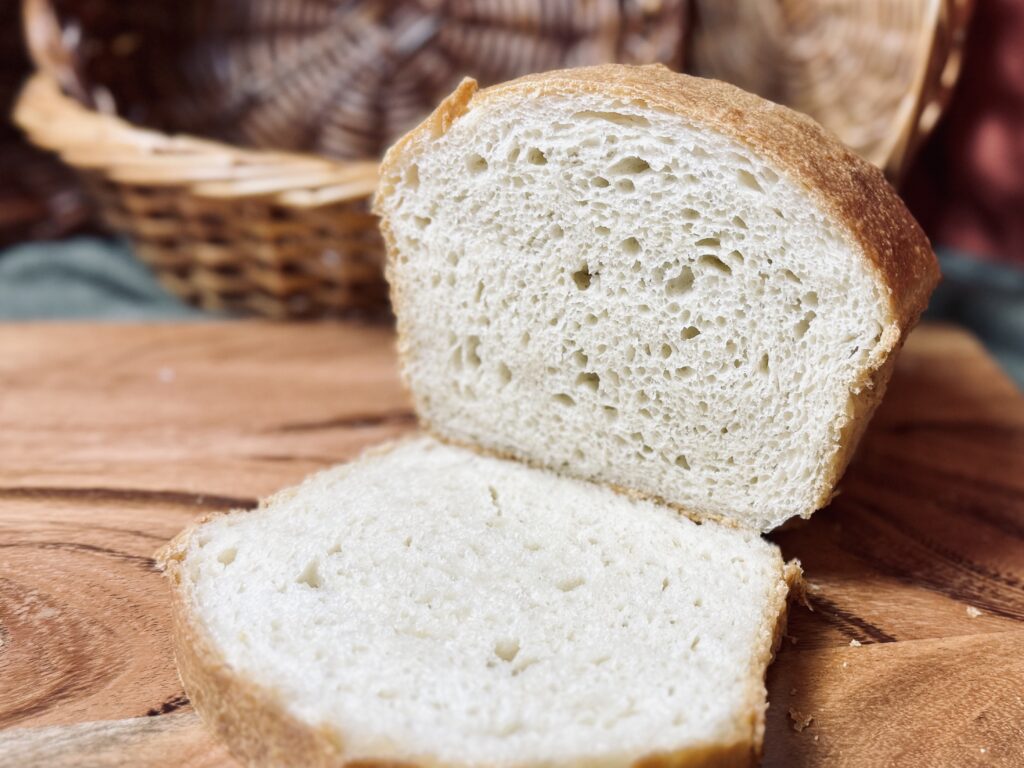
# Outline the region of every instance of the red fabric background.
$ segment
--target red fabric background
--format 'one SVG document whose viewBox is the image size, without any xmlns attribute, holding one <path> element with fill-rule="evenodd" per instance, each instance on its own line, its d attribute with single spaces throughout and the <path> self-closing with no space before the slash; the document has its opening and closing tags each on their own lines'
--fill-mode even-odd
<svg viewBox="0 0 1024 768">
<path fill-rule="evenodd" d="M 986 259 L 1024 265 L 1024 0 L 978 0 L 968 37 L 967 49 L 961 76 L 946 116 L 915 162 L 903 191 L 907 201 L 937 247 L 944 245 L 966 250 Z"/>
</svg>

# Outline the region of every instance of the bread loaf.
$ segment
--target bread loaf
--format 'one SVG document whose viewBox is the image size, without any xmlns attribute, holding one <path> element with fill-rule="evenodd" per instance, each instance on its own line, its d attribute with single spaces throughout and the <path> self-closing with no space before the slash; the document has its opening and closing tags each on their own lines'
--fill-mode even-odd
<svg viewBox="0 0 1024 768">
<path fill-rule="evenodd" d="M 388 267 L 406 380 L 425 427 L 448 440 L 667 500 L 700 519 L 717 518 L 764 531 L 826 504 L 884 388 L 894 355 L 926 304 L 939 272 L 924 234 L 877 169 L 852 154 L 810 119 L 722 83 L 675 74 L 662 67 L 605 66 L 531 76 L 480 92 L 467 80 L 428 120 L 393 147 L 384 161 L 377 205 L 389 251 Z"/>
</svg>

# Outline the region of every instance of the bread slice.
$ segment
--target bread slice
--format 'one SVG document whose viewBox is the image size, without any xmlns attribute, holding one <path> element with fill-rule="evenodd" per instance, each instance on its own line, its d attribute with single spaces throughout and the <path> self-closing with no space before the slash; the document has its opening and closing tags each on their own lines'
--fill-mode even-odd
<svg viewBox="0 0 1024 768">
<path fill-rule="evenodd" d="M 442 438 L 664 499 L 701 518 L 723 518 L 762 531 L 826 505 L 887 382 L 893 357 L 939 279 L 936 261 L 925 236 L 878 170 L 856 157 L 812 120 L 722 83 L 674 74 L 660 67 L 605 66 L 531 76 L 479 92 L 468 79 L 431 117 L 392 148 L 384 161 L 377 205 L 389 251 L 388 269 L 407 382 L 424 425 Z"/>
<path fill-rule="evenodd" d="M 257 510 L 216 516 L 176 538 L 159 556 L 173 584 L 176 650 L 181 675 L 193 704 L 237 756 L 252 765 L 582 766 L 745 765 L 754 761 L 760 748 L 766 703 L 763 677 L 784 620 L 787 590 L 799 569 L 784 565 L 778 549 L 751 532 L 691 522 L 662 505 L 627 498 L 606 488 L 420 438 L 321 473 L 267 501 Z"/>
</svg>

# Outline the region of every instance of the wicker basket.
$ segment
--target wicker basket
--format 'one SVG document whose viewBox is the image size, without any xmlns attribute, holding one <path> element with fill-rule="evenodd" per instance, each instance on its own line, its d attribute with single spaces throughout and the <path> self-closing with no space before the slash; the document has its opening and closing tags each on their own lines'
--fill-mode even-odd
<svg viewBox="0 0 1024 768">
<path fill-rule="evenodd" d="M 973 0 L 752 0 L 734 3 L 717 0 L 695 0 L 696 22 L 689 52 L 691 70 L 698 74 L 722 79 L 808 114 L 836 133 L 846 144 L 883 169 L 890 180 L 898 184 L 915 153 L 934 126 L 945 107 L 959 73 L 962 49 Z"/>
<path fill-rule="evenodd" d="M 381 271 L 382 245 L 367 200 L 376 183 L 376 160 L 383 147 L 427 113 L 467 71 L 487 83 L 546 68 L 607 61 L 680 61 L 687 0 L 344 0 L 167 0 L 126 3 L 79 0 L 24 0 L 26 32 L 39 72 L 22 92 L 15 118 L 33 143 L 56 153 L 84 179 L 110 228 L 131 238 L 137 253 L 172 292 L 205 308 L 253 312 L 279 318 L 317 317 L 385 308 L 387 294 Z M 202 134 L 206 140 L 172 135 L 180 132 Z M 313 152 L 335 160 L 280 151 Z"/>
<path fill-rule="evenodd" d="M 58 26 L 76 43 L 71 51 L 50 39 L 34 47 L 59 64 L 64 88 L 80 102 L 102 110 L 116 106 L 118 114 L 135 124 L 165 131 L 190 133 L 246 147 L 308 152 L 344 159 L 374 158 L 432 109 L 468 74 L 485 86 L 531 72 L 612 61 L 681 63 L 688 0 L 147 0 L 143 2 L 48 0 L 28 4 L 50 8 Z"/>
<path fill-rule="evenodd" d="M 339 163 L 306 156 L 239 150 L 222 144 L 139 129 L 115 117 L 90 111 L 62 93 L 54 77 L 38 73 L 24 88 L 14 118 L 35 145 L 54 151 L 78 172 L 98 203 L 106 225 L 132 239 L 138 257 L 153 268 L 163 285 L 185 299 L 207 309 L 254 312 L 277 318 L 334 315 L 356 310 L 378 310 L 386 306 L 386 288 L 381 275 L 381 244 L 374 219 L 365 203 L 376 184 L 376 163 Z"/>
</svg>

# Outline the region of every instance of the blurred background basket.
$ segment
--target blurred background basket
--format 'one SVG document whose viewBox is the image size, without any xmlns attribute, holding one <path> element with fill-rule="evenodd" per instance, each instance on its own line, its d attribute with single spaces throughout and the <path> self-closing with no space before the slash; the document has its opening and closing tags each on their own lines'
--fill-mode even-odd
<svg viewBox="0 0 1024 768">
<path fill-rule="evenodd" d="M 19 100 L 16 117 L 32 143 L 55 153 L 84 180 L 108 228 L 128 236 L 140 257 L 174 293 L 202 307 L 285 317 L 316 317 L 384 309 L 387 294 L 381 273 L 382 245 L 368 203 L 380 154 L 392 141 L 416 123 L 468 73 L 486 85 L 533 71 L 610 61 L 655 62 L 726 80 L 812 115 L 899 183 L 917 149 L 938 119 L 956 79 L 970 0 L 755 0 L 727 4 L 710 0 L 161 0 L 133 3 L 102 0 L 24 0 L 24 22 L 37 73 Z"/>
<path fill-rule="evenodd" d="M 172 292 L 204 308 L 254 312 L 274 317 L 317 317 L 385 308 L 386 290 L 381 273 L 382 245 L 367 202 L 376 180 L 375 162 L 391 141 L 421 119 L 467 73 L 488 84 L 533 71 L 616 60 L 681 63 L 687 0 L 283 0 L 197 0 L 133 3 L 86 0 L 24 0 L 26 36 L 39 72 L 21 95 L 15 118 L 33 143 L 56 153 L 84 179 L 108 228 L 128 236 L 140 257 Z"/>
<path fill-rule="evenodd" d="M 960 71 L 965 36 L 974 0 L 745 0 L 741 2 L 694 0 L 694 35 L 689 48 L 689 68 L 695 74 L 722 79 L 806 113 L 837 134 L 850 147 L 884 170 L 891 182 L 900 183 L 917 151 L 934 127 L 947 104 Z"/>
</svg>

